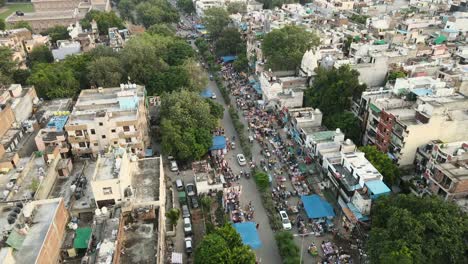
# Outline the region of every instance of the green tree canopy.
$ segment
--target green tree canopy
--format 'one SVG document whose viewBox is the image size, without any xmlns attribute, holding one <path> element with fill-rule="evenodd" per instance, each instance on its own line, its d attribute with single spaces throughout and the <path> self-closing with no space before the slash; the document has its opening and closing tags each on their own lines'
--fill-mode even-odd
<svg viewBox="0 0 468 264">
<path fill-rule="evenodd" d="M 247 7 L 246 3 L 240 2 L 232 2 L 228 4 L 227 9 L 227 10 L 229 14 L 246 13 L 247 11 Z"/>
<path fill-rule="evenodd" d="M 367 160 L 381 173 L 384 178 L 384 182 L 391 186 L 397 183 L 397 180 L 399 176 L 399 169 L 388 156 L 387 154 L 381 152 L 374 146 L 364 146 L 359 148 L 360 151 L 364 152 Z"/>
<path fill-rule="evenodd" d="M 5 30 L 6 28 L 6 24 L 4 19 L 0 19 L 0 30 Z"/>
<path fill-rule="evenodd" d="M 119 59 L 114 57 L 100 57 L 89 63 L 88 67 L 89 77 L 91 85 L 98 87 L 118 87 L 123 80 L 123 70 L 120 63 Z"/>
<path fill-rule="evenodd" d="M 192 58 L 190 58 L 186 60 L 182 66 L 184 68 L 188 75 L 189 79 L 189 83 L 188 87 L 191 91 L 200 92 L 207 86 L 208 82 L 208 78 L 205 72 L 197 61 Z"/>
<path fill-rule="evenodd" d="M 254 178 L 255 181 L 259 190 L 264 191 L 268 188 L 269 184 L 269 179 L 268 175 L 264 172 L 263 171 L 259 171 L 255 173 Z"/>
<path fill-rule="evenodd" d="M 86 14 L 85 18 L 81 20 L 81 24 L 84 29 L 91 29 L 91 24 L 92 20 L 95 20 L 98 28 L 99 34 L 104 35 L 108 34 L 108 29 L 112 27 L 116 27 L 120 29 L 125 28 L 123 20 L 114 13 L 113 11 L 109 12 L 103 12 L 95 10 L 92 10 Z"/>
<path fill-rule="evenodd" d="M 160 35 L 168 37 L 174 36 L 176 31 L 175 30 L 171 25 L 167 24 L 157 24 L 150 26 L 147 31 L 148 33 L 156 35 Z"/>
<path fill-rule="evenodd" d="M 119 11 L 120 16 L 125 20 L 133 21 L 134 17 L 133 15 L 135 11 L 136 7 L 136 5 L 134 1 L 132 0 L 120 0 L 120 1 L 117 6 Z"/>
<path fill-rule="evenodd" d="M 184 12 L 188 14 L 194 13 L 195 12 L 195 8 L 194 3 L 192 0 L 177 0 L 177 7 L 183 11 Z"/>
<path fill-rule="evenodd" d="M 339 69 L 331 68 L 333 69 L 317 68 L 316 71 L 317 75 L 314 79 L 312 86 L 306 90 L 304 97 L 304 104 L 307 106 L 311 106 L 315 108 L 319 108 L 325 115 L 331 116 L 350 109 L 351 105 L 351 99 L 354 97 L 359 97 L 366 88 L 366 84 L 360 84 L 358 79 L 359 73 L 355 70 L 352 69 L 347 65 L 339 67 Z"/>
<path fill-rule="evenodd" d="M 331 116 L 327 115 L 325 117 L 323 120 L 323 125 L 327 127 L 327 128 L 331 130 L 335 130 L 336 128 L 340 128 L 345 135 L 345 137 L 351 139 L 355 144 L 359 144 L 361 140 L 360 135 L 361 137 L 360 122 L 359 120 L 353 113 L 345 111 L 347 112 L 338 113 Z"/>
<path fill-rule="evenodd" d="M 167 211 L 165 215 L 168 219 L 171 225 L 174 226 L 178 223 L 177 222 L 180 217 L 180 210 L 177 208 L 171 208 L 171 209 Z"/>
<path fill-rule="evenodd" d="M 65 40 L 70 38 L 69 33 L 66 27 L 64 26 L 58 25 L 48 29 L 47 31 L 42 34 L 47 35 L 48 35 L 51 41 L 51 42 L 55 44 L 57 41 L 58 40 Z"/>
<path fill-rule="evenodd" d="M 314 33 L 307 31 L 304 27 L 289 25 L 280 29 L 276 29 L 265 35 L 262 45 L 262 50 L 267 62 L 267 67 L 273 70 L 296 70 L 298 66 L 300 66 L 304 53 L 310 48 L 318 46 L 320 42 L 319 37 Z"/>
<path fill-rule="evenodd" d="M 296 263 L 300 263 L 300 259 L 299 250 L 298 246 L 295 244 L 293 236 L 290 232 L 285 231 L 281 231 L 275 235 L 275 239 L 278 247 L 278 249 L 283 261 L 283 263 L 291 264 Z"/>
<path fill-rule="evenodd" d="M 233 66 L 236 71 L 239 72 L 247 72 L 249 69 L 249 62 L 247 57 L 245 53 L 243 53 L 238 55 L 236 60 L 233 62 Z"/>
<path fill-rule="evenodd" d="M 212 131 L 217 124 L 218 120 L 211 113 L 210 105 L 196 93 L 184 90 L 163 95 L 160 115 L 162 116 L 161 128 L 162 140 L 162 148 L 164 153 L 175 157 L 179 160 L 184 161 L 198 160 L 204 156 L 207 152 L 212 143 Z"/>
<path fill-rule="evenodd" d="M 173 66 L 182 65 L 185 61 L 186 59 L 191 58 L 195 56 L 195 53 L 191 46 L 186 42 L 180 39 L 174 39 L 173 43 L 170 44 L 168 48 L 166 55 L 164 59 L 168 64 Z"/>
<path fill-rule="evenodd" d="M 69 68 L 65 67 L 64 64 L 60 63 L 46 64 L 43 63 L 35 65 L 33 71 L 32 75 L 28 78 L 28 84 L 36 86 L 35 87 L 39 97 L 47 99 L 61 98 L 72 97 L 79 91 L 79 82 L 75 79 L 73 71 Z"/>
<path fill-rule="evenodd" d="M 196 249 L 195 254 L 195 263 L 219 264 L 219 263 L 242 264 L 254 264 L 256 260 L 255 255 L 251 248 L 243 244 L 240 236 L 231 224 L 226 224 L 219 228 L 215 229 L 215 231 L 205 236 L 200 244 Z"/>
<path fill-rule="evenodd" d="M 372 208 L 372 226 L 368 246 L 368 250 L 372 263 L 468 263 L 466 239 L 468 232 L 468 217 L 457 205 L 444 201 L 437 197 L 417 197 L 413 195 L 397 195 L 393 196 L 384 196 L 378 199 Z"/>
<path fill-rule="evenodd" d="M 52 63 L 54 60 L 52 53 L 48 47 L 44 45 L 43 45 L 35 47 L 28 55 L 29 62 L 30 66 L 38 63 Z"/>
<path fill-rule="evenodd" d="M 229 27 L 224 29 L 220 34 L 215 43 L 215 48 L 217 56 L 231 55 L 246 54 L 246 48 L 244 43 L 239 32 L 236 28 Z"/>
<path fill-rule="evenodd" d="M 202 19 L 202 20 L 208 31 L 213 39 L 217 39 L 223 30 L 227 27 L 230 22 L 229 13 L 223 8 L 217 7 L 213 7 L 208 9 L 204 12 L 204 15 Z"/>
<path fill-rule="evenodd" d="M 12 60 L 12 54 L 13 54 L 9 47 L 0 47 L 0 83 L 5 85 L 10 84 L 12 80 L 12 76 L 17 67 L 17 63 L 16 62 Z"/>
<path fill-rule="evenodd" d="M 138 17 L 138 22 L 147 28 L 155 24 L 164 23 L 174 23 L 178 22 L 179 18 L 179 14 L 178 14 L 176 9 L 170 5 L 168 1 L 164 0 L 151 0 L 147 1 L 141 2 L 136 6 L 137 19 Z"/>
<path fill-rule="evenodd" d="M 394 71 L 390 71 L 388 75 L 388 81 L 393 82 L 397 79 L 400 78 L 404 78 L 408 75 L 403 71 L 398 70 Z"/>
</svg>

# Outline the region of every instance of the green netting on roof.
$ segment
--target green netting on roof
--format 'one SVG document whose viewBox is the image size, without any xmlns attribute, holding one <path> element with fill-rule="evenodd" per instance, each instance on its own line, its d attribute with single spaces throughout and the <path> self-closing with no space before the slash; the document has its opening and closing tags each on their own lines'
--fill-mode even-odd
<svg viewBox="0 0 468 264">
<path fill-rule="evenodd" d="M 382 112 L 381 111 L 378 107 L 373 104 L 370 104 L 370 109 L 378 113 Z"/>
<path fill-rule="evenodd" d="M 90 239 L 92 233 L 92 229 L 88 227 L 86 228 L 78 228 L 75 232 L 75 236 L 73 244 L 73 247 L 76 249 L 84 249 L 88 248 L 89 239 Z"/>
<path fill-rule="evenodd" d="M 359 41 L 361 40 L 361 37 L 359 36 L 354 36 L 354 40 Z"/>
<path fill-rule="evenodd" d="M 16 250 L 20 250 L 24 241 L 26 237 L 27 236 L 22 235 L 15 231 L 12 231 L 8 238 L 6 242 L 8 245 Z"/>
<path fill-rule="evenodd" d="M 435 40 L 434 43 L 437 45 L 442 44 L 442 43 L 447 41 L 447 37 L 443 35 L 439 35 Z"/>
<path fill-rule="evenodd" d="M 377 45 L 383 45 L 388 43 L 384 40 L 377 40 L 372 44 Z"/>
</svg>

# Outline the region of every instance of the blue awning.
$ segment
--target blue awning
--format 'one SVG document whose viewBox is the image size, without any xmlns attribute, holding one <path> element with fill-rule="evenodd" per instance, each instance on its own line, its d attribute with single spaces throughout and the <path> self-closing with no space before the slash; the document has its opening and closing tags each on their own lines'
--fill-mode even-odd
<svg viewBox="0 0 468 264">
<path fill-rule="evenodd" d="M 223 136 L 214 136 L 213 139 L 213 143 L 209 150 L 221 150 L 226 148 L 226 138 Z"/>
<path fill-rule="evenodd" d="M 196 27 L 196 29 L 203 30 L 201 29 L 205 29 L 205 26 L 201 24 L 197 24 Z"/>
<path fill-rule="evenodd" d="M 222 59 L 224 63 L 227 63 L 232 62 L 237 59 L 237 56 L 224 56 L 220 58 Z"/>
<path fill-rule="evenodd" d="M 423 96 L 432 95 L 433 93 L 434 92 L 430 89 L 424 88 L 415 88 L 417 89 L 413 89 L 411 92 L 418 96 Z"/>
<path fill-rule="evenodd" d="M 253 87 L 258 94 L 262 94 L 261 86 L 259 82 L 255 82 L 252 87 Z"/>
<path fill-rule="evenodd" d="M 148 157 L 152 157 L 153 155 L 153 149 L 151 148 L 147 148 L 145 151 L 145 156 Z"/>
<path fill-rule="evenodd" d="M 333 208 L 328 202 L 324 200 L 319 196 L 314 194 L 315 195 L 305 196 L 301 196 L 301 199 L 308 217 L 312 219 L 322 218 L 327 217 L 334 217 L 335 215 Z"/>
<path fill-rule="evenodd" d="M 370 219 L 367 216 L 363 215 L 362 214 L 356 207 L 353 203 L 350 202 L 346 204 L 350 210 L 355 216 L 359 221 L 367 221 Z"/>
<path fill-rule="evenodd" d="M 249 246 L 253 249 L 257 249 L 261 247 L 262 244 L 260 239 L 256 228 L 256 224 L 253 222 L 244 222 L 242 223 L 236 223 L 233 225 L 236 230 L 240 235 L 244 244 Z"/>
<path fill-rule="evenodd" d="M 212 98 L 210 97 L 214 94 L 213 93 L 209 88 L 207 88 L 201 92 L 200 95 L 201 97 L 206 98 Z"/>
</svg>

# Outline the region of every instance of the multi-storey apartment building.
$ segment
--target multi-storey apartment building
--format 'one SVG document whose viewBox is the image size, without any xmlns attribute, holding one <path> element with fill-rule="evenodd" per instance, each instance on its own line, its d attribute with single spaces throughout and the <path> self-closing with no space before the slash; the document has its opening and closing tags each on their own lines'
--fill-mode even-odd
<svg viewBox="0 0 468 264">
<path fill-rule="evenodd" d="M 130 152 L 143 157 L 145 148 L 149 144 L 148 127 L 148 114 L 145 102 L 145 87 L 134 84 L 123 84 L 118 88 L 103 88 L 83 90 L 78 99 L 65 127 L 68 134 L 68 140 L 71 145 L 72 153 L 77 156 L 96 156 L 112 146 L 118 146 L 127 148 Z"/>
</svg>

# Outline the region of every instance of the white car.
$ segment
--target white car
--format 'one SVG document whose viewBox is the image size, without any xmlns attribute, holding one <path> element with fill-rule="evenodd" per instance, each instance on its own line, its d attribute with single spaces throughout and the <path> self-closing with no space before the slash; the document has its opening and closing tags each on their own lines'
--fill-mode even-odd
<svg viewBox="0 0 468 264">
<path fill-rule="evenodd" d="M 282 221 L 283 229 L 286 230 L 291 230 L 292 228 L 292 226 L 288 216 L 286 212 L 287 211 L 280 211 L 279 213 Z"/>
<path fill-rule="evenodd" d="M 243 154 L 238 154 L 237 156 L 237 160 L 240 166 L 243 166 L 247 164 L 246 160 Z"/>
<path fill-rule="evenodd" d="M 178 171 L 178 167 L 176 161 L 171 161 L 170 164 L 170 169 L 173 173 L 174 172 Z"/>
<path fill-rule="evenodd" d="M 211 99 L 216 99 L 217 97 L 215 93 L 212 93 L 211 95 Z"/>
<path fill-rule="evenodd" d="M 187 237 L 186 239 L 185 237 L 185 245 L 186 253 L 190 254 L 190 252 L 191 254 L 193 250 L 192 245 L 192 239 L 191 237 Z"/>
<path fill-rule="evenodd" d="M 185 218 L 183 219 L 184 223 L 184 232 L 186 235 L 190 235 L 192 232 L 192 227 L 191 222 L 189 218 Z"/>
</svg>

